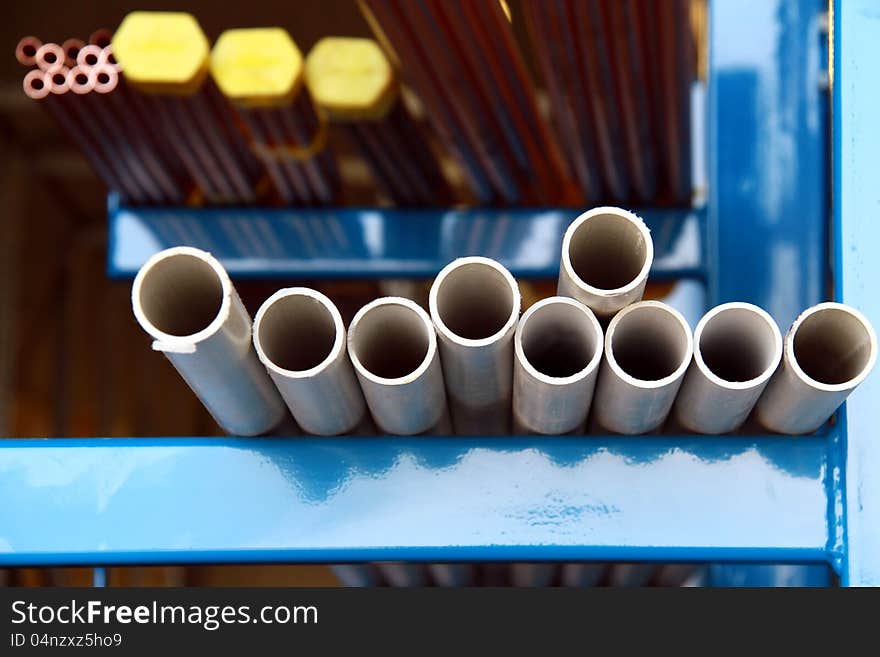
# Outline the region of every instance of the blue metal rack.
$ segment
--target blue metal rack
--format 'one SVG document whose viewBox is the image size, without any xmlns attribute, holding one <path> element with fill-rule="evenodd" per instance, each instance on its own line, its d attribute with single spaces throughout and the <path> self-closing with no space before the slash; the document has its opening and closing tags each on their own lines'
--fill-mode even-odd
<svg viewBox="0 0 880 657">
<path fill-rule="evenodd" d="M 205 438 L 6 440 L 0 450 L 0 565 L 399 560 L 627 560 L 829 564 L 845 584 L 880 584 L 880 441 L 875 438 L 880 379 L 875 375 L 856 392 L 835 421 L 813 436 L 648 436 L 644 437 L 269 439 Z M 709 196 L 705 211 L 646 210 L 658 248 L 654 277 L 689 278 L 706 287 L 707 304 L 743 299 L 765 307 L 786 327 L 800 310 L 827 297 L 833 269 L 834 297 L 857 306 L 880 326 L 880 299 L 871 284 L 880 281 L 880 259 L 874 254 L 880 193 L 871 165 L 880 149 L 879 92 L 865 63 L 877 54 L 880 14 L 869 0 L 835 1 L 833 113 L 828 117 L 827 48 L 820 0 L 714 0 L 711 4 L 708 128 Z M 235 277 L 431 276 L 454 256 L 476 252 L 499 258 L 518 276 L 556 276 L 562 231 L 575 212 L 557 210 L 389 211 L 141 210 L 110 205 L 110 275 L 130 276 L 152 252 L 173 244 L 193 244 L 218 254 Z M 833 209 L 830 204 L 828 136 L 833 132 Z"/>
</svg>

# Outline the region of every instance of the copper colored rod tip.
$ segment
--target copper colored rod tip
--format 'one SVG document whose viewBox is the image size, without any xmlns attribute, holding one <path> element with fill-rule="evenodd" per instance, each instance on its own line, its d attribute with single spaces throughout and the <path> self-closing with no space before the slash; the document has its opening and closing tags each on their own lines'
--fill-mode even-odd
<svg viewBox="0 0 880 657">
<path fill-rule="evenodd" d="M 70 38 L 63 42 L 61 46 L 65 54 L 65 66 L 72 67 L 76 65 L 79 52 L 86 44 L 80 39 L 74 38 Z"/>
<path fill-rule="evenodd" d="M 45 78 L 45 72 L 36 69 L 30 71 L 24 76 L 23 85 L 24 91 L 28 97 L 37 100 L 43 99 L 50 94 L 50 86 Z"/>
<path fill-rule="evenodd" d="M 101 49 L 101 54 L 99 58 L 99 63 L 104 65 L 107 67 L 111 67 L 118 72 L 121 71 L 121 67 L 118 63 L 113 53 L 112 45 L 109 45 Z"/>
<path fill-rule="evenodd" d="M 15 55 L 18 62 L 24 66 L 31 67 L 37 64 L 35 57 L 38 50 L 43 45 L 39 38 L 32 36 L 25 36 L 20 39 L 16 47 Z"/>
<path fill-rule="evenodd" d="M 45 43 L 36 51 L 35 60 L 36 65 L 43 71 L 58 65 L 63 65 L 65 58 L 64 50 L 57 43 Z"/>
<path fill-rule="evenodd" d="M 51 93 L 59 95 L 67 93 L 70 89 L 68 81 L 69 68 L 63 65 L 59 65 L 49 69 L 45 73 L 45 77 L 49 82 L 50 89 Z"/>
<path fill-rule="evenodd" d="M 98 46 L 100 49 L 110 45 L 113 35 L 112 31 L 106 28 L 102 28 L 95 31 L 90 35 L 88 40 L 90 44 Z"/>
<path fill-rule="evenodd" d="M 95 82 L 95 91 L 101 94 L 105 94 L 114 90 L 118 84 L 118 72 L 111 66 L 102 64 L 93 69 Z"/>
<path fill-rule="evenodd" d="M 68 85 L 70 90 L 77 95 L 84 95 L 94 90 L 95 86 L 95 76 L 93 71 L 88 71 L 79 66 L 75 66 L 68 71 Z"/>
<path fill-rule="evenodd" d="M 81 67 L 87 69 L 96 66 L 101 63 L 102 49 L 95 45 L 91 44 L 82 48 L 77 55 L 77 64 Z"/>
</svg>

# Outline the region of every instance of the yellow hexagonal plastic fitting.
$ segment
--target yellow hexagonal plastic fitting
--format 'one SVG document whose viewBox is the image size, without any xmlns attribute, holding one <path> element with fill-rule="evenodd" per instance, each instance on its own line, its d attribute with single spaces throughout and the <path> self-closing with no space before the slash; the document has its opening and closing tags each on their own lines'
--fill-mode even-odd
<svg viewBox="0 0 880 657">
<path fill-rule="evenodd" d="M 393 68 L 376 41 L 363 38 L 327 37 L 320 40 L 307 55 L 305 67 L 306 82 L 314 102 L 321 107 L 335 120 L 375 120 L 384 116 L 396 100 L 399 88 Z"/>
<path fill-rule="evenodd" d="M 192 94 L 198 90 L 208 70 L 209 54 L 209 42 L 197 21 L 191 14 L 179 12 L 156 12 L 137 11 L 127 14 L 112 38 L 113 53 L 129 82 L 143 91 L 151 93 Z"/>
<path fill-rule="evenodd" d="M 234 29 L 223 32 L 212 49 L 210 65 L 212 76 L 224 95 L 232 101 L 245 106 L 278 105 L 287 103 L 296 96 L 301 86 L 303 74 L 303 62 L 301 52 L 285 29 L 270 28 Z"/>
</svg>

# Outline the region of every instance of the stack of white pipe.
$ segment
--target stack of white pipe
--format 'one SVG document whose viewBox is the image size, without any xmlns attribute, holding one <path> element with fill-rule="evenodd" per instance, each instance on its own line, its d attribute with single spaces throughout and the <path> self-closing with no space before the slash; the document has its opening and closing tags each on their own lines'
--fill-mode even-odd
<svg viewBox="0 0 880 657">
<path fill-rule="evenodd" d="M 533 304 L 520 318 L 521 296 L 515 280 L 501 264 L 484 257 L 459 258 L 443 269 L 430 287 L 429 314 L 411 299 L 380 297 L 359 310 L 346 331 L 339 311 L 328 297 L 307 287 L 278 290 L 260 307 L 253 325 L 221 264 L 207 252 L 180 246 L 154 255 L 137 274 L 131 294 L 135 316 L 225 430 L 238 435 L 262 435 L 282 425 L 287 409 L 305 433 L 327 436 L 362 432 L 373 424 L 386 434 L 505 435 L 514 432 L 545 434 L 583 433 L 589 424 L 596 431 L 637 434 L 673 429 L 709 434 L 736 432 L 750 416 L 770 431 L 793 434 L 811 433 L 826 422 L 851 391 L 868 376 L 877 359 L 877 338 L 869 322 L 860 312 L 838 303 L 819 303 L 796 319 L 784 341 L 774 320 L 763 310 L 748 303 L 729 303 L 710 309 L 692 332 L 679 312 L 660 301 L 641 301 L 654 255 L 650 232 L 638 216 L 620 208 L 602 207 L 585 212 L 568 227 L 563 240 L 558 295 Z"/>
</svg>

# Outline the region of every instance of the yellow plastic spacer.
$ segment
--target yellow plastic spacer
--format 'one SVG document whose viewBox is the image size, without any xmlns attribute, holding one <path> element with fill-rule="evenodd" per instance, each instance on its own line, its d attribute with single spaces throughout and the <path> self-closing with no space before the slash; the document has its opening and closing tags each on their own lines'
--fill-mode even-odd
<svg viewBox="0 0 880 657">
<path fill-rule="evenodd" d="M 305 67 L 306 82 L 314 102 L 328 113 L 331 120 L 378 120 L 384 116 L 396 100 L 399 88 L 394 72 L 388 60 L 376 41 L 362 38 L 327 37 L 320 40 L 307 55 Z"/>
<path fill-rule="evenodd" d="M 232 101 L 243 106 L 270 106 L 287 104 L 298 94 L 301 85 L 303 64 L 301 52 L 285 29 L 275 28 L 234 29 L 223 32 L 212 50 L 210 67 L 213 78 L 224 95 Z"/>
<path fill-rule="evenodd" d="M 150 93 L 164 93 L 186 95 L 193 94 L 198 90 L 208 71 L 209 53 L 209 42 L 195 18 L 188 13 L 176 12 L 156 12 L 134 11 L 126 16 L 112 38 L 113 53 L 129 82 L 140 90 Z"/>
</svg>

